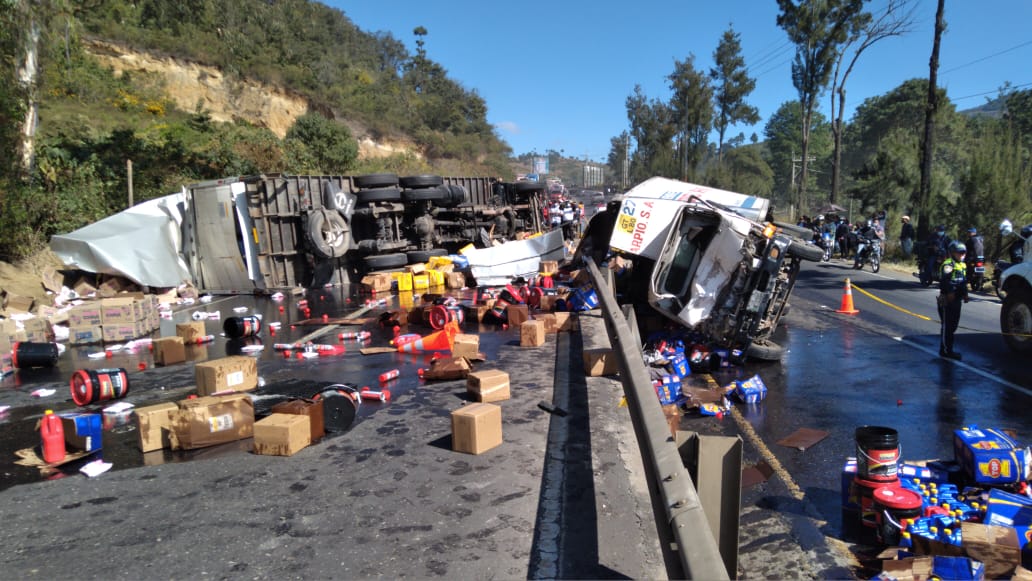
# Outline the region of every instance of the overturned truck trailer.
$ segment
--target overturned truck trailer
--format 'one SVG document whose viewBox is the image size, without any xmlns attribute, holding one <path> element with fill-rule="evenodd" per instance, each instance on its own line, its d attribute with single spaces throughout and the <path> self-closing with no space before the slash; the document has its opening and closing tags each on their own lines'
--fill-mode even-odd
<svg viewBox="0 0 1032 581">
<path fill-rule="evenodd" d="M 540 231 L 540 205 L 545 186 L 539 182 L 504 182 L 491 178 L 422 175 L 399 177 L 391 173 L 356 176 L 304 176 L 270 175 L 228 178 L 185 186 L 182 253 L 200 289 L 210 292 L 250 292 L 346 282 L 367 271 L 389 269 L 426 261 L 430 256 L 449 254 L 468 244 L 488 245 L 491 238 L 514 239 L 519 233 Z"/>
</svg>

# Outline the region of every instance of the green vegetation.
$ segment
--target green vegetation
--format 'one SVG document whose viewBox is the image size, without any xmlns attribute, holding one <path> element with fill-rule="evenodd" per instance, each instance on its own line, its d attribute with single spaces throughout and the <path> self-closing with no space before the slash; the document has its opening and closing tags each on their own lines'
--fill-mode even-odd
<svg viewBox="0 0 1032 581">
<path fill-rule="evenodd" d="M 124 208 L 128 202 L 127 161 L 132 161 L 133 202 L 166 195 L 186 183 L 228 176 L 264 173 L 354 174 L 375 172 L 508 175 L 509 148 L 486 121 L 487 106 L 483 99 L 448 77 L 445 69 L 429 57 L 424 44 L 430 33 L 422 26 L 415 29 L 417 52 L 411 56 L 402 42 L 388 34 L 362 32 L 340 11 L 310 0 L 258 2 L 251 0 L 42 0 L 0 0 L 0 149 L 0 259 L 15 260 L 36 251 L 54 234 L 73 230 Z M 258 80 L 305 96 L 312 112 L 300 117 L 282 140 L 265 128 L 240 121 L 219 124 L 200 106 L 191 111 L 179 110 L 169 98 L 161 78 L 145 74 L 114 74 L 84 50 L 84 39 L 112 42 L 139 51 L 219 67 L 229 78 Z M 378 140 L 397 138 L 416 141 L 423 157 L 410 154 L 358 161 L 358 144 L 348 127 L 360 127 Z M 21 167 L 21 130 L 28 105 L 39 104 L 39 123 L 33 148 L 35 161 L 29 169 Z M 30 51 L 39 59 L 37 78 L 20 84 L 17 71 Z M 29 33 L 36 26 L 38 39 Z"/>
</svg>

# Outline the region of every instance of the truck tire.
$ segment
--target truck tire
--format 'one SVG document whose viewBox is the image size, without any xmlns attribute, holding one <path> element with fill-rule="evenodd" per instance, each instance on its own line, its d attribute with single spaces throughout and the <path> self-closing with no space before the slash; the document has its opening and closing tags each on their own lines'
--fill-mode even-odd
<svg viewBox="0 0 1032 581">
<path fill-rule="evenodd" d="M 823 249 L 813 244 L 809 244 L 802 240 L 797 238 L 793 238 L 787 250 L 789 255 L 813 262 L 819 262 L 822 260 L 824 253 Z"/>
<path fill-rule="evenodd" d="M 363 190 L 356 193 L 358 203 L 391 202 L 402 202 L 402 193 L 398 188 L 392 187 Z"/>
<path fill-rule="evenodd" d="M 323 210 L 309 212 L 307 218 L 307 235 L 314 254 L 319 257 L 332 259 L 341 257 L 349 250 L 351 234 L 349 225 L 337 211 Z"/>
<path fill-rule="evenodd" d="M 773 223 L 776 227 L 793 236 L 804 240 L 812 239 L 814 233 L 810 230 L 790 223 L 775 221 Z"/>
<path fill-rule="evenodd" d="M 432 175 L 418 175 L 414 176 L 406 176 L 399 178 L 398 182 L 402 188 L 416 189 L 423 188 L 427 188 L 441 186 L 444 182 L 442 176 Z"/>
<path fill-rule="evenodd" d="M 745 356 L 766 361 L 775 361 L 780 360 L 784 352 L 784 348 L 773 342 L 765 339 L 761 341 L 752 341 L 745 351 Z"/>
<path fill-rule="evenodd" d="M 399 185 L 399 179 L 397 175 L 392 173 L 385 173 L 381 174 L 371 174 L 353 177 L 353 182 L 356 188 L 365 189 L 389 187 L 393 187 Z"/>
<path fill-rule="evenodd" d="M 445 256 L 448 254 L 446 250 L 442 249 L 432 249 L 427 251 L 411 251 L 406 253 L 407 260 L 407 264 L 419 264 L 428 262 L 431 257 L 436 256 Z"/>
<path fill-rule="evenodd" d="M 429 201 L 436 202 L 446 200 L 450 197 L 450 191 L 442 187 L 421 187 L 423 188 L 405 190 L 400 193 L 404 202 L 420 201 Z"/>
<path fill-rule="evenodd" d="M 545 185 L 541 182 L 522 181 L 520 182 L 515 182 L 512 186 L 515 193 L 523 193 L 539 191 L 541 192 L 545 191 Z"/>
<path fill-rule="evenodd" d="M 436 202 L 435 205 L 442 208 L 454 208 L 464 204 L 467 202 L 467 194 L 466 190 L 463 186 L 454 184 L 441 186 L 449 192 L 445 199 Z"/>
<path fill-rule="evenodd" d="M 1032 354 L 1032 291 L 1026 288 L 1016 288 L 1008 292 L 1003 302 L 1000 317 L 1000 325 L 1004 340 L 1010 349 L 1017 353 L 1027 355 Z"/>
<path fill-rule="evenodd" d="M 389 254 L 366 256 L 363 261 L 369 270 L 379 270 L 404 266 L 409 263 L 406 255 L 402 253 L 391 253 Z"/>
</svg>

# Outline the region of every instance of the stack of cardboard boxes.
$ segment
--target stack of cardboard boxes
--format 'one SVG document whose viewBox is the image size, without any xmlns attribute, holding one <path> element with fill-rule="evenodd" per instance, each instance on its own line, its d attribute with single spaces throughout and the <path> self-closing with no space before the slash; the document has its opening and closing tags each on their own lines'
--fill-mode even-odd
<svg viewBox="0 0 1032 581">
<path fill-rule="evenodd" d="M 68 310 L 69 344 L 87 344 L 101 342 L 113 343 L 126 341 L 146 335 L 158 328 L 159 320 L 157 296 L 140 293 L 125 293 L 112 297 L 86 302 Z"/>
</svg>

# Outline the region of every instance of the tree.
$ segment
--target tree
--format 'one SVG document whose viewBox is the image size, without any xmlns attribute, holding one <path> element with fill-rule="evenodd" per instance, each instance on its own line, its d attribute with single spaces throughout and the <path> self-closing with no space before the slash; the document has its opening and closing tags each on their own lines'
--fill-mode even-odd
<svg viewBox="0 0 1032 581">
<path fill-rule="evenodd" d="M 928 208 L 930 203 L 932 187 L 932 165 L 934 142 L 933 137 L 935 126 L 934 119 L 939 107 L 938 94 L 936 89 L 939 60 L 939 52 L 941 37 L 946 25 L 944 18 L 944 0 L 938 0 L 934 33 L 933 46 L 929 64 L 929 77 L 927 91 L 928 96 L 925 113 L 924 133 L 922 143 L 922 155 L 920 188 L 917 193 L 916 207 L 923 209 Z M 927 216 L 927 212 L 921 212 L 918 219 L 917 235 L 922 238 L 928 235 L 931 226 Z"/>
<path fill-rule="evenodd" d="M 793 84 L 799 95 L 802 111 L 801 149 L 802 155 L 802 174 L 807 176 L 811 126 L 817 100 L 826 88 L 832 72 L 832 68 L 841 47 L 858 25 L 864 0 L 824 0 L 819 2 L 787 0 L 777 0 L 781 11 L 777 18 L 777 24 L 784 29 L 796 49 L 792 70 Z M 802 180 L 796 195 L 796 203 L 799 209 L 807 207 L 806 180 Z"/>
<path fill-rule="evenodd" d="M 784 102 L 769 119 L 764 129 L 764 133 L 768 154 L 769 164 L 774 173 L 774 198 L 780 203 L 791 205 L 797 203 L 798 198 L 794 198 L 791 194 L 800 182 L 815 183 L 816 178 L 811 177 L 812 169 L 811 164 L 806 165 L 806 174 L 796 165 L 799 160 L 798 148 L 801 138 L 803 123 L 802 105 L 797 101 Z M 818 165 L 823 164 L 831 151 L 831 141 L 827 123 L 821 112 L 814 112 L 811 123 L 813 127 L 810 155 Z M 808 208 L 795 207 L 794 211 L 806 212 Z"/>
<path fill-rule="evenodd" d="M 300 166 L 297 171 L 331 174 L 345 174 L 353 166 L 358 154 L 358 146 L 347 127 L 315 113 L 308 113 L 298 118 L 285 136 L 285 140 Z"/>
<path fill-rule="evenodd" d="M 618 136 L 611 138 L 610 149 L 607 159 L 607 165 L 609 169 L 609 175 L 616 176 L 620 176 L 620 183 L 623 188 L 627 186 L 626 180 L 628 173 L 629 148 L 630 134 L 626 131 L 624 131 Z"/>
<path fill-rule="evenodd" d="M 710 69 L 709 75 L 713 83 L 715 117 L 714 126 L 718 134 L 718 144 L 717 156 L 719 165 L 723 164 L 724 155 L 725 135 L 728 128 L 738 123 L 755 124 L 760 120 L 757 108 L 746 103 L 745 99 L 755 88 L 756 81 L 749 77 L 744 59 L 741 54 L 740 35 L 730 27 L 723 35 L 713 56 L 716 66 Z"/>
<path fill-rule="evenodd" d="M 673 93 L 668 108 L 671 114 L 671 121 L 678 130 L 678 148 L 680 167 L 680 178 L 685 181 L 696 181 L 696 171 L 705 154 L 707 143 L 707 137 L 713 122 L 713 91 L 703 72 L 694 67 L 694 56 L 690 55 L 683 61 L 675 61 L 675 71 L 668 76 Z"/>
<path fill-rule="evenodd" d="M 626 100 L 627 113 L 631 128 L 630 133 L 636 145 L 632 155 L 629 177 L 632 182 L 636 183 L 653 176 L 675 177 L 677 173 L 677 163 L 671 145 L 678 130 L 672 121 L 672 115 L 667 105 L 656 99 L 649 100 L 642 90 L 640 85 L 636 85 L 632 94 Z"/>
<path fill-rule="evenodd" d="M 831 87 L 831 111 L 832 123 L 831 128 L 834 141 L 834 150 L 832 162 L 831 191 L 829 200 L 832 204 L 837 202 L 840 185 L 843 123 L 846 95 L 845 85 L 850 74 L 863 52 L 878 41 L 910 32 L 913 21 L 913 7 L 907 8 L 907 0 L 889 0 L 888 4 L 876 19 L 869 13 L 863 13 L 857 18 L 858 30 L 853 30 L 836 60 Z M 853 48 L 852 53 L 848 52 L 848 48 Z"/>
</svg>

